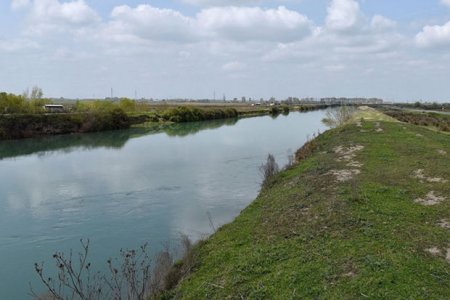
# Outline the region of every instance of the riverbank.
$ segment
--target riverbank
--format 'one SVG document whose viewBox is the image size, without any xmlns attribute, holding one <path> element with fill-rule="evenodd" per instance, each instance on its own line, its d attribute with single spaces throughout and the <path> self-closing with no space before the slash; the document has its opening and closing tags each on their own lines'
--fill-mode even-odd
<svg viewBox="0 0 450 300">
<path fill-rule="evenodd" d="M 439 299 L 447 298 L 450 285 L 448 269 L 450 261 L 449 217 L 450 207 L 450 168 L 450 140 L 447 135 L 414 125 L 396 122 L 384 115 L 365 111 L 350 124 L 324 133 L 296 154 L 302 160 L 296 165 L 278 174 L 250 206 L 245 209 L 233 222 L 222 227 L 212 236 L 199 244 L 190 256 L 189 274 L 171 291 L 163 296 L 187 299 L 262 298 L 290 299 L 295 298 L 331 298 L 335 299 L 374 298 L 416 298 Z M 183 270 L 183 264 L 178 264 L 176 268 Z"/>
<path fill-rule="evenodd" d="M 323 105 L 279 106 L 266 107 L 246 105 L 177 105 L 179 106 L 162 104 L 148 106 L 149 111 L 126 111 L 110 103 L 110 107 L 83 112 L 69 113 L 6 114 L 0 115 L 0 140 L 18 139 L 63 134 L 94 132 L 125 129 L 132 127 L 139 128 L 157 127 L 163 125 L 180 123 L 243 118 L 267 115 L 287 114 L 291 111 L 310 111 L 324 109 L 330 106 Z"/>
<path fill-rule="evenodd" d="M 77 113 L 57 114 L 12 114 L 0 116 L 0 140 L 18 139 L 29 138 L 39 136 L 53 135 L 73 133 L 81 133 L 114 130 L 130 128 L 133 123 L 133 119 L 129 117 L 126 113 L 119 109 L 116 109 L 106 112 Z"/>
</svg>

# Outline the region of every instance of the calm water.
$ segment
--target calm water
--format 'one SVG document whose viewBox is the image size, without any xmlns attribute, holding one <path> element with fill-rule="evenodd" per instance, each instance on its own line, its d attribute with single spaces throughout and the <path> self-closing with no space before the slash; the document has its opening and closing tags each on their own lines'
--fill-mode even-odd
<svg viewBox="0 0 450 300">
<path fill-rule="evenodd" d="M 35 262 L 46 261 L 47 266 L 52 266 L 51 255 L 57 250 L 79 249 L 79 238 L 91 238 L 91 258 L 94 268 L 104 268 L 107 257 L 117 257 L 120 248 L 136 247 L 148 241 L 153 249 L 159 249 L 164 242 L 176 240 L 182 232 L 195 239 L 212 232 L 208 217 L 210 213 L 215 226 L 229 222 L 256 197 L 261 179 L 258 168 L 265 160 L 268 153 L 273 153 L 281 166 L 286 163 L 289 152 L 293 152 L 303 144 L 308 136 L 326 129 L 321 123 L 324 111 L 304 113 L 294 113 L 276 118 L 266 117 L 176 125 L 152 130 L 131 130 L 102 133 L 0 142 L 0 299 L 28 299 L 28 282 L 39 288 L 33 268 Z"/>
</svg>

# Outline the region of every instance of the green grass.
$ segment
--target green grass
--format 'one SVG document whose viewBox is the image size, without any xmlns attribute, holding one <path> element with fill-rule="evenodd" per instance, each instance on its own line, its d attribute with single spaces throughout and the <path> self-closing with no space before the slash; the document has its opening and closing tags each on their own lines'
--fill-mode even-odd
<svg viewBox="0 0 450 300">
<path fill-rule="evenodd" d="M 231 223 L 222 227 L 211 237 L 196 247 L 197 260 L 192 274 L 183 280 L 167 297 L 191 299 L 361 299 L 448 299 L 450 295 L 450 266 L 445 256 L 450 244 L 449 231 L 437 225 L 440 220 L 450 218 L 450 184 L 421 182 L 411 176 L 415 170 L 424 168 L 426 175 L 450 179 L 450 139 L 447 135 L 409 124 L 385 121 L 381 118 L 373 118 L 362 122 L 362 128 L 353 123 L 327 132 L 317 139 L 318 148 L 310 157 L 278 175 L 270 186 L 262 190 L 258 198 Z M 365 148 L 356 153 L 355 160 L 361 163 L 360 173 L 347 182 L 338 183 L 329 171 L 347 169 L 346 162 L 340 161 L 334 147 L 360 145 Z M 433 206 L 422 206 L 413 200 L 425 196 L 430 190 L 446 198 L 446 202 Z M 435 257 L 425 250 L 437 246 L 442 254 Z M 383 132 L 376 132 L 378 121 Z"/>
</svg>

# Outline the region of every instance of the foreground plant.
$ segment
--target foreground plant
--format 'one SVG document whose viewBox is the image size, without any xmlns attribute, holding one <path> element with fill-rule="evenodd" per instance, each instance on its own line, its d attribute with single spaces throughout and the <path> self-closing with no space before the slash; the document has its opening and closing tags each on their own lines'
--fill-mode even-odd
<svg viewBox="0 0 450 300">
<path fill-rule="evenodd" d="M 261 165 L 259 169 L 261 174 L 263 178 L 262 187 L 267 186 L 273 178 L 279 171 L 280 170 L 275 158 L 272 154 L 268 154 L 267 160 L 265 164 Z"/>
<path fill-rule="evenodd" d="M 137 249 L 121 249 L 119 258 L 107 260 L 108 271 L 104 274 L 100 272 L 93 272 L 91 264 L 88 260 L 90 240 L 80 240 L 82 250 L 75 256 L 71 250 L 68 255 L 62 252 L 56 252 L 53 256 L 58 272 L 56 277 L 49 277 L 44 271 L 44 263 L 35 263 L 35 270 L 46 289 L 46 294 L 37 294 L 30 285 L 30 295 L 36 299 L 43 300 L 67 300 L 72 299 L 91 300 L 95 299 L 134 300 L 143 300 L 162 292 L 166 285 L 166 281 L 174 263 L 174 257 L 167 248 L 157 254 L 154 262 L 150 259 L 148 245 L 144 244 Z M 187 256 L 187 252 L 191 248 L 185 245 L 190 242 L 187 237 L 183 235 L 182 240 L 183 257 Z"/>
</svg>

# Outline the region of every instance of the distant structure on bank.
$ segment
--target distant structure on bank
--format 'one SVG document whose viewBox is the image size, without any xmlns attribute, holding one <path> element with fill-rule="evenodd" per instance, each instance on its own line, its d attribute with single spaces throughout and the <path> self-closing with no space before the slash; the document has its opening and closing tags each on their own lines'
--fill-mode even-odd
<svg viewBox="0 0 450 300">
<path fill-rule="evenodd" d="M 380 105 L 384 103 L 384 100 L 377 98 L 349 98 L 343 97 L 315 98 L 309 97 L 311 98 L 305 98 L 289 97 L 285 100 L 281 100 L 282 103 L 291 104 L 315 104 L 340 105 Z"/>
<path fill-rule="evenodd" d="M 53 113 L 60 113 L 65 111 L 63 105 L 53 104 L 47 104 L 43 106 L 43 107 L 46 112 Z"/>
<path fill-rule="evenodd" d="M 337 98 L 333 97 L 331 98 L 322 98 L 320 99 L 320 103 L 327 104 L 383 104 L 383 100 L 378 98 Z"/>
<path fill-rule="evenodd" d="M 320 99 L 320 103 L 325 104 L 358 104 L 356 105 L 364 104 L 379 105 L 383 104 L 383 100 L 378 98 L 339 98 L 333 97 L 331 98 L 322 98 Z"/>
</svg>

